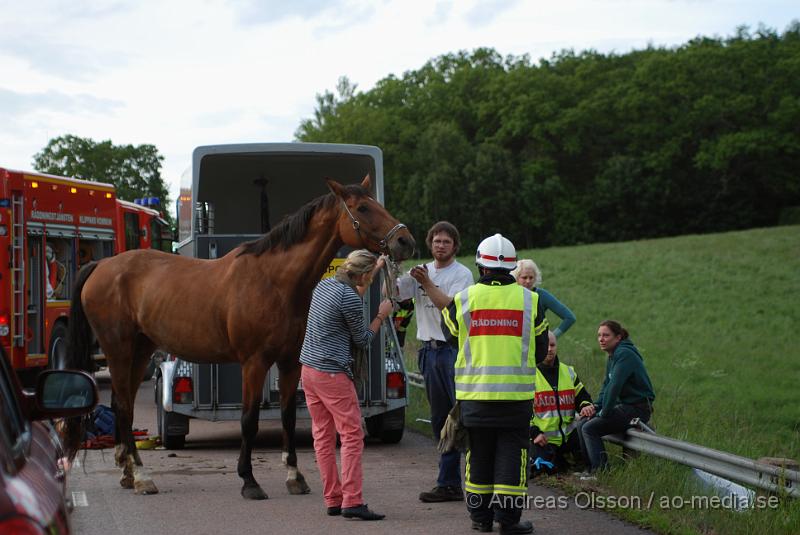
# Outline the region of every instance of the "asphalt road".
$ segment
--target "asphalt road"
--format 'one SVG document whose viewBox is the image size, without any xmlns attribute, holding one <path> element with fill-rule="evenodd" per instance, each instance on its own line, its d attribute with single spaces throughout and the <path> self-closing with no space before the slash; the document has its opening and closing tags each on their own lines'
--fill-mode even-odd
<svg viewBox="0 0 800 535">
<path fill-rule="evenodd" d="M 394 446 L 369 441 L 364 452 L 364 497 L 371 508 L 388 516 L 381 522 L 368 522 L 326 516 L 321 494 L 321 483 L 314 459 L 309 422 L 299 421 L 299 466 L 312 489 L 311 495 L 289 496 L 284 484 L 286 472 L 281 463 L 281 440 L 278 422 L 262 422 L 253 456 L 255 476 L 270 497 L 264 501 L 246 501 L 240 495 L 241 481 L 236 473 L 239 442 L 239 422 L 207 422 L 192 420 L 185 450 L 144 450 L 139 453 L 160 491 L 157 495 L 139 496 L 119 486 L 120 471 L 115 467 L 112 450 L 89 450 L 84 458 L 82 451 L 68 478 L 75 505 L 71 524 L 75 533 L 88 535 L 221 534 L 352 534 L 366 533 L 428 534 L 472 533 L 465 505 L 461 503 L 425 504 L 418 501 L 418 493 L 434 486 L 437 458 L 433 442 L 424 436 L 407 432 L 402 441 Z M 523 512 L 523 519 L 532 520 L 538 534 L 641 534 L 649 532 L 622 522 L 604 512 L 584 508 L 591 497 L 588 493 L 579 499 L 559 495 L 547 488 L 531 485 L 528 509 Z M 148 382 L 141 387 L 137 400 L 135 426 L 156 433 L 152 384 Z M 109 382 L 100 375 L 101 402 L 108 403 Z"/>
</svg>

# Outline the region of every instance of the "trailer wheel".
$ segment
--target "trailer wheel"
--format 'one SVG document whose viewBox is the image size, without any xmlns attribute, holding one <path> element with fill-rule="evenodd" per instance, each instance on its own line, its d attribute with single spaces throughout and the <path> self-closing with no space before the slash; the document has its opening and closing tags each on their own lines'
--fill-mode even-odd
<svg viewBox="0 0 800 535">
<path fill-rule="evenodd" d="M 385 429 L 381 431 L 380 437 L 382 441 L 387 444 L 395 444 L 400 442 L 403 436 L 404 432 L 404 427 L 397 429 Z"/>
<path fill-rule="evenodd" d="M 67 350 L 67 340 L 68 332 L 66 324 L 62 321 L 57 323 L 53 328 L 48 348 L 48 369 L 60 370 L 66 368 Z"/>
<path fill-rule="evenodd" d="M 169 434 L 168 431 L 175 421 L 181 419 L 188 419 L 186 416 L 173 413 L 164 410 L 162 401 L 163 397 L 163 376 L 159 375 L 155 382 L 155 397 L 156 409 L 157 427 L 161 440 L 162 446 L 167 449 L 183 449 L 185 445 L 185 434 Z M 188 421 L 184 423 L 188 429 Z"/>
<path fill-rule="evenodd" d="M 400 442 L 404 433 L 405 419 L 405 406 L 382 414 L 366 418 L 365 420 L 367 431 L 370 436 L 380 438 L 382 442 L 389 444 L 394 444 Z"/>
</svg>

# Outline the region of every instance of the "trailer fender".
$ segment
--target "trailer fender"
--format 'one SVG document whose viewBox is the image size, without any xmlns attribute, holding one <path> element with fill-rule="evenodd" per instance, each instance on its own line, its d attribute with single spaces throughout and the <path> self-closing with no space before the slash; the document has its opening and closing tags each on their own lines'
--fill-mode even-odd
<svg viewBox="0 0 800 535">
<path fill-rule="evenodd" d="M 163 381 L 162 398 L 160 401 L 165 412 L 173 412 L 173 405 L 172 390 L 171 386 L 174 378 L 177 362 L 173 360 L 169 361 L 165 360 L 160 364 L 161 381 Z"/>
</svg>

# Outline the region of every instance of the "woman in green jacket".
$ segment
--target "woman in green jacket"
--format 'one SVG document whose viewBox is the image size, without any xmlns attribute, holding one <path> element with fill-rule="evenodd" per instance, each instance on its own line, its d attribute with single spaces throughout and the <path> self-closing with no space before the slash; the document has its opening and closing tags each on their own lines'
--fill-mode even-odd
<svg viewBox="0 0 800 535">
<path fill-rule="evenodd" d="M 583 408 L 580 413 L 583 418 L 578 433 L 583 451 L 592 472 L 604 468 L 608 460 L 602 439 L 604 435 L 623 432 L 628 428 L 631 420 L 638 417 L 643 422 L 649 421 L 655 396 L 651 381 L 645 368 L 643 358 L 629 338 L 629 334 L 618 321 L 607 320 L 600 323 L 597 334 L 599 346 L 608 356 L 605 378 L 596 403 Z"/>
</svg>

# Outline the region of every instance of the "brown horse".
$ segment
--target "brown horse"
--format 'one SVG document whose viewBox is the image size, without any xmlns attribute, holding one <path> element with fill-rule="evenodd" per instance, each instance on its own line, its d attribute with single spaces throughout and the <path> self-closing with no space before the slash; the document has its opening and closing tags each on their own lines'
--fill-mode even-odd
<svg viewBox="0 0 800 535">
<path fill-rule="evenodd" d="M 149 250 L 133 250 L 83 267 L 76 282 L 71 306 L 69 367 L 91 369 L 89 348 L 93 331 L 108 361 L 117 421 L 116 462 L 124 469 L 120 484 L 140 494 L 157 493 L 156 486 L 143 470 L 132 433 L 134 400 L 150 356 L 157 347 L 195 363 L 239 362 L 242 369 L 242 442 L 237 472 L 244 481 L 241 494 L 247 499 L 267 499 L 252 473 L 251 452 L 257 430 L 265 375 L 273 363 L 278 364 L 283 434 L 283 460 L 288 472 L 286 484 L 292 494 L 302 494 L 310 491 L 297 467 L 295 447 L 296 394 L 301 368 L 298 361 L 313 289 L 342 245 L 388 254 L 396 260 L 409 258 L 416 244 L 409 231 L 369 195 L 370 179 L 368 175 L 360 185 L 343 185 L 327 179 L 331 192 L 310 202 L 258 240 L 242 244 L 221 259 L 201 260 Z M 73 421 L 67 424 L 67 440 L 74 448 L 81 427 Z"/>
</svg>

